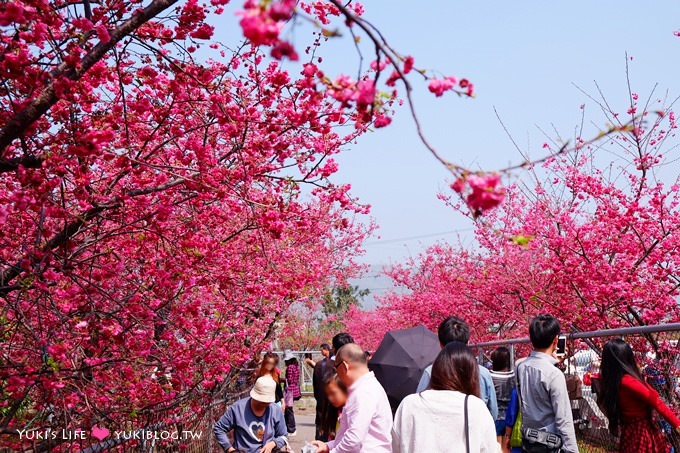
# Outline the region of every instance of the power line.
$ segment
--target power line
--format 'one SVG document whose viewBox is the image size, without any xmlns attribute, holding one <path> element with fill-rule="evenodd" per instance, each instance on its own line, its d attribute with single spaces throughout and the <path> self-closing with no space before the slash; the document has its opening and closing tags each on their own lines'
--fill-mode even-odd
<svg viewBox="0 0 680 453">
<path fill-rule="evenodd" d="M 402 242 L 419 239 L 433 237 L 442 236 L 450 234 L 462 232 L 472 231 L 475 229 L 472 227 L 460 229 L 447 231 L 443 232 L 426 234 L 422 235 L 405 237 L 400 238 L 396 238 L 385 240 L 380 240 L 368 242 L 364 244 L 365 246 L 372 245 L 380 245 L 398 242 Z"/>
</svg>

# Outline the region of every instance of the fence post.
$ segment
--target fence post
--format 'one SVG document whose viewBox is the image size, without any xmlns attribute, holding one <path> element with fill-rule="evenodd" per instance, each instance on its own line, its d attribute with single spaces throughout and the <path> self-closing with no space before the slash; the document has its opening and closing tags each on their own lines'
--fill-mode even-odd
<svg viewBox="0 0 680 453">
<path fill-rule="evenodd" d="M 512 343 L 509 345 L 510 355 L 510 361 L 512 369 L 514 369 L 515 362 L 515 358 L 514 343 Z"/>
</svg>

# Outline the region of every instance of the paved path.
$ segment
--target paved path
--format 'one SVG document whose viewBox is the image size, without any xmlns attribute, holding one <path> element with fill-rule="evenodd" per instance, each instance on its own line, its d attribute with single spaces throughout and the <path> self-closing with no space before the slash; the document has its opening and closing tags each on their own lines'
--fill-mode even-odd
<svg viewBox="0 0 680 453">
<path fill-rule="evenodd" d="M 310 442 L 314 440 L 315 432 L 315 428 L 314 421 L 315 417 L 314 415 L 300 414 L 296 413 L 295 416 L 296 420 L 297 436 L 289 438 L 289 442 L 295 453 L 301 453 L 301 448 L 305 445 L 305 441 Z"/>
</svg>

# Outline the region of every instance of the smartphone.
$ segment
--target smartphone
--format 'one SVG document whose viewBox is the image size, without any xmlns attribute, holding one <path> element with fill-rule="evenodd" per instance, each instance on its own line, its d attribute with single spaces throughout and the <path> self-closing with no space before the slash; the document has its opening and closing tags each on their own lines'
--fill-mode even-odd
<svg viewBox="0 0 680 453">
<path fill-rule="evenodd" d="M 565 356 L 566 352 L 566 335 L 560 335 L 558 338 L 556 353 L 557 356 Z"/>
</svg>

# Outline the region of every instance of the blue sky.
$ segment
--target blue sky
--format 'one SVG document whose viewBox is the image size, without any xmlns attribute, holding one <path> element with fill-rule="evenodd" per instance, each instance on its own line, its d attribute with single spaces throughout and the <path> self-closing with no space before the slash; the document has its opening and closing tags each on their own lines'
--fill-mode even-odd
<svg viewBox="0 0 680 453">
<path fill-rule="evenodd" d="M 463 2 L 442 1 L 420 2 L 389 2 L 367 1 L 365 16 L 381 29 L 397 50 L 414 56 L 418 66 L 468 78 L 476 84 L 476 99 L 462 99 L 451 95 L 435 99 L 421 82 L 415 86 L 417 108 L 428 137 L 449 160 L 474 168 L 496 169 L 521 160 L 493 112 L 495 107 L 520 147 L 537 157 L 543 155 L 541 145 L 547 140 L 539 129 L 551 131 L 553 126 L 566 137 L 571 136 L 581 117 L 580 105 L 586 104 L 586 118 L 602 125 L 604 120 L 596 105 L 577 89 L 573 83 L 596 95 L 596 80 L 610 102 L 625 111 L 627 99 L 625 53 L 634 59 L 629 62 L 632 87 L 644 97 L 658 82 L 659 94 L 668 89 L 672 97 L 680 95 L 680 39 L 672 34 L 680 28 L 680 2 L 655 2 L 653 7 L 637 2 L 538 2 Z M 356 283 L 372 289 L 373 294 L 382 294 L 390 284 L 386 279 L 373 277 L 380 267 L 416 254 L 438 240 L 459 241 L 471 245 L 471 222 L 444 205 L 435 195 L 440 191 L 448 192 L 449 175 L 420 144 L 407 108 L 400 108 L 391 126 L 366 136 L 338 159 L 341 164 L 338 178 L 352 183 L 354 194 L 372 205 L 372 214 L 379 225 L 381 240 L 367 240 L 364 262 L 372 264 L 371 275 Z M 342 52 L 353 56 L 352 48 L 345 46 Z"/>
<path fill-rule="evenodd" d="M 605 122 L 596 105 L 572 85 L 576 84 L 596 95 L 595 80 L 601 86 L 609 102 L 624 111 L 627 99 L 625 56 L 628 52 L 632 87 L 644 97 L 658 82 L 660 93 L 668 89 L 673 98 L 680 94 L 680 39 L 672 34 L 680 28 L 680 1 L 646 2 L 619 1 L 519 2 L 495 1 L 462 2 L 437 0 L 425 2 L 365 0 L 365 17 L 381 30 L 394 48 L 403 54 L 414 56 L 418 67 L 467 78 L 475 83 L 477 98 L 465 99 L 450 95 L 435 99 L 424 84 L 414 77 L 414 96 L 420 117 L 429 140 L 450 160 L 469 167 L 491 170 L 522 160 L 495 117 L 494 106 L 517 142 L 534 157 L 543 156 L 541 146 L 546 140 L 539 128 L 549 131 L 554 127 L 564 136 L 571 136 L 581 117 L 580 105 L 586 104 L 586 121 Z M 471 244 L 471 222 L 444 205 L 436 196 L 439 191 L 449 191 L 450 175 L 420 143 L 407 108 L 399 108 L 391 126 L 366 135 L 337 158 L 341 169 L 334 180 L 351 183 L 353 194 L 372 206 L 372 214 L 379 226 L 380 239 L 369 239 L 362 261 L 373 265 L 371 276 L 383 266 L 416 254 L 439 239 Z M 356 75 L 359 59 L 348 35 L 323 45 L 324 69 L 329 76 L 340 73 Z M 388 285 L 385 279 L 375 279 L 370 276 L 357 283 L 380 295 Z M 296 30 L 294 39 L 299 45 L 307 39 L 305 30 Z M 229 12 L 220 19 L 227 23 Z"/>
</svg>

